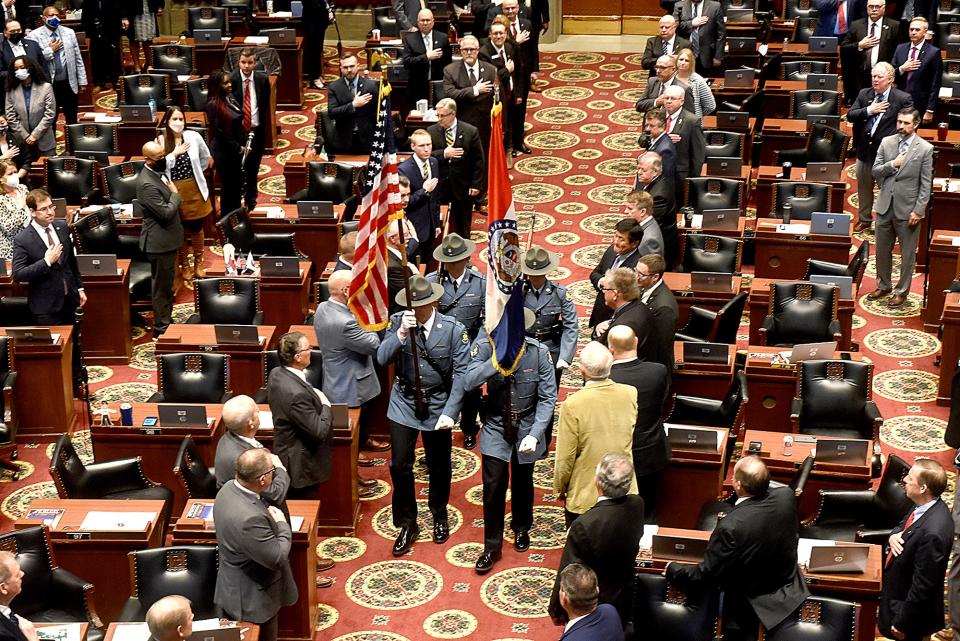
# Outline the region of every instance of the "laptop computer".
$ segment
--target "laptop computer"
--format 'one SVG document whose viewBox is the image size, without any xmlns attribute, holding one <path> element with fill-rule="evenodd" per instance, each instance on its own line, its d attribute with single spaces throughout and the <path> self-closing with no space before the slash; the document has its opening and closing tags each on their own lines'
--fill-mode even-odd
<svg viewBox="0 0 960 641">
<path fill-rule="evenodd" d="M 97 162 L 102 167 L 110 166 L 109 152 L 97 151 L 75 151 L 73 155 L 78 158 L 90 160 Z"/>
<path fill-rule="evenodd" d="M 291 28 L 285 28 L 283 29 L 274 29 L 264 30 L 260 32 L 260 35 L 267 35 L 269 45 L 285 44 L 294 44 L 296 41 L 296 30 Z"/>
<path fill-rule="evenodd" d="M 752 69 L 733 69 L 724 71 L 724 88 L 752 88 L 756 75 L 756 71 Z"/>
<path fill-rule="evenodd" d="M 127 123 L 151 123 L 155 121 L 155 118 L 151 111 L 149 106 L 145 105 L 119 105 L 119 111 L 122 122 Z"/>
<path fill-rule="evenodd" d="M 839 129 L 840 125 L 840 116 L 836 115 L 823 114 L 819 115 L 809 115 L 806 117 L 807 123 L 807 130 L 809 131 L 816 124 L 820 124 Z"/>
<path fill-rule="evenodd" d="M 695 363 L 716 364 L 725 365 L 729 363 L 729 347 L 727 344 L 715 343 L 705 343 L 685 342 L 683 345 L 683 361 L 686 363 Z"/>
<path fill-rule="evenodd" d="M 842 163 L 838 162 L 809 162 L 805 170 L 806 180 L 811 181 L 835 182 L 841 180 Z"/>
<path fill-rule="evenodd" d="M 117 275 L 117 256 L 112 254 L 103 255 L 101 254 L 77 254 L 77 262 L 81 275 Z"/>
<path fill-rule="evenodd" d="M 5 328 L 6 335 L 12 338 L 14 343 L 53 343 L 53 338 L 49 327 L 21 327 L 17 328 Z"/>
<path fill-rule="evenodd" d="M 756 37 L 728 37 L 727 39 L 728 49 L 729 53 L 733 54 L 738 52 L 742 53 L 745 52 L 753 54 L 756 53 L 757 41 Z"/>
<path fill-rule="evenodd" d="M 202 405 L 158 404 L 158 410 L 159 426 L 164 427 L 207 427 L 206 407 Z"/>
<path fill-rule="evenodd" d="M 245 344 L 259 345 L 259 334 L 255 325 L 218 325 L 214 325 L 216 339 L 218 344 Z"/>
<path fill-rule="evenodd" d="M 834 36 L 810 36 L 808 43 L 808 52 L 836 52 L 838 44 L 838 38 Z"/>
<path fill-rule="evenodd" d="M 653 558 L 694 562 L 702 562 L 706 549 L 707 539 L 668 535 L 654 534 L 652 538 L 652 554 Z"/>
<path fill-rule="evenodd" d="M 828 285 L 838 287 L 839 299 L 852 299 L 852 290 L 853 278 L 849 276 L 821 275 L 810 275 L 809 281 L 815 283 Z"/>
<path fill-rule="evenodd" d="M 702 211 L 701 229 L 708 230 L 736 230 L 739 224 L 740 212 L 738 209 L 708 209 Z"/>
<path fill-rule="evenodd" d="M 303 218 L 334 218 L 335 215 L 332 201 L 298 201 L 297 208 L 298 217 Z"/>
<path fill-rule="evenodd" d="M 850 232 L 851 214 L 843 213 L 821 212 L 811 212 L 811 224 L 810 228 L 811 234 L 840 235 L 849 235 Z"/>
<path fill-rule="evenodd" d="M 822 90 L 831 90 L 836 91 L 838 87 L 838 76 L 833 74 L 809 73 L 806 77 L 806 85 L 807 89 Z"/>
<path fill-rule="evenodd" d="M 299 277 L 299 257 L 293 256 L 286 256 L 274 257 L 262 256 L 260 262 L 261 276 Z"/>
<path fill-rule="evenodd" d="M 67 219 L 67 204 L 65 198 L 52 198 L 51 201 L 55 208 L 55 218 L 60 219 Z"/>
<path fill-rule="evenodd" d="M 808 360 L 820 360 L 833 358 L 837 345 L 836 340 L 831 342 L 809 343 L 795 345 L 789 355 L 789 362 L 793 364 Z"/>
<path fill-rule="evenodd" d="M 706 292 L 729 293 L 733 293 L 733 280 L 734 276 L 732 273 L 712 272 L 692 272 L 690 281 L 692 290 L 696 292 Z"/>
<path fill-rule="evenodd" d="M 739 157 L 707 157 L 706 161 L 707 167 L 707 175 L 738 178 L 741 176 L 743 160 Z"/>
<path fill-rule="evenodd" d="M 815 457 L 816 462 L 862 465 L 867 459 L 869 441 L 858 439 L 817 439 Z"/>
<path fill-rule="evenodd" d="M 742 8 L 738 9 L 730 8 L 726 11 L 726 23 L 737 22 L 754 22 L 755 20 L 754 10 L 749 8 Z"/>
<path fill-rule="evenodd" d="M 679 425 L 665 425 L 665 429 L 669 443 L 673 448 L 691 451 L 708 451 L 713 452 L 717 451 L 717 432 L 713 430 Z"/>
<path fill-rule="evenodd" d="M 716 121 L 718 129 L 749 129 L 749 113 L 745 112 L 719 111 L 716 114 Z"/>
<path fill-rule="evenodd" d="M 839 545 L 815 545 L 810 547 L 810 555 L 807 565 L 807 572 L 824 573 L 865 573 L 869 552 L 869 545 L 844 543 Z"/>
<path fill-rule="evenodd" d="M 200 46 L 205 45 L 220 45 L 222 40 L 222 30 L 218 29 L 195 29 L 193 32 L 193 37 L 196 45 Z"/>
<path fill-rule="evenodd" d="M 195 630 L 187 641 L 240 641 L 241 637 L 241 631 L 239 626 L 229 626 L 227 627 L 221 627 L 204 630 Z"/>
</svg>

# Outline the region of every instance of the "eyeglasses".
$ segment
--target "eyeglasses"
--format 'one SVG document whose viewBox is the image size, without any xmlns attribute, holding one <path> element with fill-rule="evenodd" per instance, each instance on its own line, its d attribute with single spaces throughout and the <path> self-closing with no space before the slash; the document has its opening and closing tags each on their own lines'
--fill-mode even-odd
<svg viewBox="0 0 960 641">
<path fill-rule="evenodd" d="M 297 350 L 294 354 L 298 354 L 311 351 L 312 349 L 312 347 L 308 347 L 306 348 Z"/>
<path fill-rule="evenodd" d="M 261 474 L 259 478 L 262 478 L 276 471 L 277 467 L 271 467 L 270 469 Z"/>
<path fill-rule="evenodd" d="M 598 286 L 599 290 L 602 292 L 608 292 L 606 291 L 613 292 L 618 291 L 614 288 L 610 288 L 602 286 Z"/>
<path fill-rule="evenodd" d="M 43 207 L 36 207 L 34 211 L 38 212 L 55 211 L 56 209 L 55 205 L 51 204 Z"/>
<path fill-rule="evenodd" d="M 476 47 L 477 48 L 471 47 L 461 47 L 460 50 L 462 52 L 478 52 L 480 48 Z"/>
</svg>

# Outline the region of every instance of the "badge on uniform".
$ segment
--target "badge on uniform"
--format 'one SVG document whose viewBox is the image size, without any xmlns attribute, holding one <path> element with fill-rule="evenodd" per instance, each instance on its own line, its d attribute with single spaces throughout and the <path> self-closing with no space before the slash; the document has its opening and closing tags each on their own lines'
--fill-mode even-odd
<svg viewBox="0 0 960 641">
<path fill-rule="evenodd" d="M 566 300 L 572 301 L 572 297 L 569 291 L 569 289 L 566 293 L 566 297 L 565 295 Z"/>
<path fill-rule="evenodd" d="M 464 344 L 468 344 L 469 342 L 468 335 L 466 331 L 465 330 L 462 334 L 462 341 Z"/>
<path fill-rule="evenodd" d="M 479 344 L 475 344 L 472 349 L 471 354 L 474 357 L 478 355 L 479 351 Z"/>
</svg>

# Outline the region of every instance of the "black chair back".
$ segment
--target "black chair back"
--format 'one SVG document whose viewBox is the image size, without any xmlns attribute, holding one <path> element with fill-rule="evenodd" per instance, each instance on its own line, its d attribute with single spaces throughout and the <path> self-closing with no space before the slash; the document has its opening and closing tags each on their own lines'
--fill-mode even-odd
<svg viewBox="0 0 960 641">
<path fill-rule="evenodd" d="M 705 145 L 705 155 L 707 158 L 712 157 L 742 157 L 744 145 L 743 144 L 745 134 L 740 132 L 733 132 L 718 130 L 704 130 Z"/>
<path fill-rule="evenodd" d="M 176 75 L 191 75 L 196 70 L 195 51 L 194 46 L 169 43 L 167 44 L 153 44 L 149 48 L 153 69 L 165 69 L 174 71 Z"/>
<path fill-rule="evenodd" d="M 745 182 L 741 179 L 706 176 L 702 177 L 687 178 L 685 188 L 685 205 L 693 208 L 698 214 L 707 209 L 743 209 Z"/>
<path fill-rule="evenodd" d="M 960 42 L 960 23 L 951 21 L 946 22 L 938 22 L 934 31 L 937 43 L 937 47 L 943 50 L 949 44 Z"/>
<path fill-rule="evenodd" d="M 227 17 L 227 9 L 223 7 L 188 7 L 187 24 L 187 30 L 191 37 L 196 29 L 220 29 L 224 35 L 229 35 L 229 23 Z"/>
<path fill-rule="evenodd" d="M 221 403 L 225 394 L 230 391 L 229 356 L 223 354 L 201 353 L 176 353 L 158 355 L 158 386 L 164 402 L 171 403 Z"/>
<path fill-rule="evenodd" d="M 28 618 L 33 614 L 45 608 L 47 599 L 51 596 L 54 565 L 48 534 L 41 525 L 20 530 L 16 530 L 0 535 L 0 549 L 14 554 L 23 574 L 20 593 L 14 598 L 10 606 L 16 609 L 17 614 Z"/>
<path fill-rule="evenodd" d="M 101 168 L 104 179 L 104 197 L 109 203 L 131 204 L 136 197 L 136 191 L 140 173 L 145 164 L 145 160 L 132 160 Z"/>
<path fill-rule="evenodd" d="M 219 616 L 219 610 L 213 601 L 218 569 L 218 546 L 182 546 L 139 550 L 129 553 L 131 577 L 134 592 L 133 597 L 139 600 L 144 613 L 157 601 L 166 596 L 179 595 L 190 600 L 194 616 L 199 619 Z"/>
<path fill-rule="evenodd" d="M 812 126 L 808 138 L 806 150 L 806 162 L 841 162 L 845 159 L 847 147 L 850 137 L 834 127 L 818 123 Z"/>
<path fill-rule="evenodd" d="M 78 123 L 66 125 L 66 147 L 68 156 L 78 152 L 104 152 L 114 155 L 118 154 L 118 126 L 113 123 Z"/>
<path fill-rule="evenodd" d="M 805 282 L 778 282 L 770 285 L 771 289 L 769 315 L 773 317 L 774 331 L 770 332 L 768 345 L 790 345 L 828 341 L 834 339 L 829 328 L 832 321 L 836 321 L 838 309 L 837 288 L 829 285 Z"/>
<path fill-rule="evenodd" d="M 34 318 L 29 308 L 27 297 L 23 296 L 6 296 L 0 298 L 0 327 L 8 327 L 29 326 L 34 324 Z"/>
<path fill-rule="evenodd" d="M 747 300 L 748 296 L 748 292 L 741 292 L 734 297 L 723 306 L 718 313 L 717 329 L 715 341 L 719 343 L 734 344 L 737 342 L 737 337 L 740 327 L 740 323 Z"/>
<path fill-rule="evenodd" d="M 255 324 L 257 314 L 261 311 L 259 299 L 259 280 L 250 278 L 228 278 L 204 278 L 196 281 L 194 290 L 195 308 L 202 324 Z"/>
<path fill-rule="evenodd" d="M 814 425 L 818 432 L 826 433 L 855 430 L 862 434 L 862 438 L 873 439 L 873 423 L 865 419 L 864 406 L 872 397 L 873 364 L 855 361 L 830 360 L 801 361 L 797 395 L 802 404 L 800 429 Z"/>
<path fill-rule="evenodd" d="M 119 246 L 119 237 L 114 216 L 110 208 L 106 207 L 84 216 L 69 225 L 79 254 L 117 254 Z"/>
<path fill-rule="evenodd" d="M 55 446 L 51 457 L 50 472 L 58 491 L 60 498 L 78 499 L 83 498 L 97 498 L 88 486 L 88 475 L 86 467 L 78 455 L 68 435 L 62 433 Z"/>
<path fill-rule="evenodd" d="M 818 20 L 817 11 L 812 8 L 807 16 L 796 19 L 796 33 L 792 41 L 803 44 L 809 43 L 809 39 L 815 34 Z"/>
<path fill-rule="evenodd" d="M 187 80 L 185 84 L 187 97 L 187 103 L 190 110 L 198 112 L 204 111 L 207 101 L 207 91 L 208 93 L 207 77 Z"/>
<path fill-rule="evenodd" d="M 813 0 L 787 0 L 784 4 L 784 18 L 789 19 L 806 18 L 813 14 L 814 18 L 817 15 Z"/>
<path fill-rule="evenodd" d="M 400 36 L 400 27 L 397 19 L 393 16 L 392 7 L 388 6 L 384 7 L 374 7 L 372 14 L 372 28 L 380 30 L 381 38 L 386 38 L 388 37 L 395 38 Z"/>
<path fill-rule="evenodd" d="M 836 91 L 816 89 L 817 90 L 798 90 L 791 93 L 790 102 L 790 118 L 803 119 L 810 115 L 839 115 L 839 93 Z"/>
<path fill-rule="evenodd" d="M 341 163 L 315 161 L 308 164 L 308 200 L 324 200 L 331 201 L 335 204 L 341 204 L 353 195 L 354 191 L 355 178 L 354 167 Z"/>
<path fill-rule="evenodd" d="M 772 197 L 773 201 L 771 213 L 773 217 L 783 218 L 783 206 L 789 203 L 792 207 L 791 219 L 799 220 L 810 220 L 812 212 L 828 212 L 832 190 L 832 185 L 811 182 L 788 181 L 775 183 Z"/>
<path fill-rule="evenodd" d="M 685 234 L 683 238 L 683 254 L 682 265 L 685 272 L 701 271 L 727 273 L 738 273 L 740 269 L 742 252 L 742 241 L 731 238 L 701 234 Z"/>
<path fill-rule="evenodd" d="M 171 92 L 170 81 L 170 76 L 166 74 L 133 74 L 122 77 L 119 105 L 148 105 L 151 98 L 155 101 L 158 109 L 165 109 L 170 103 Z"/>
<path fill-rule="evenodd" d="M 98 181 L 98 169 L 96 161 L 66 156 L 46 158 L 44 168 L 44 177 L 47 190 L 53 198 L 65 198 L 68 205 L 80 205 L 95 192 Z"/>
<path fill-rule="evenodd" d="M 252 228 L 252 224 L 245 208 L 240 208 L 223 216 L 217 223 L 218 228 L 221 230 L 224 242 L 233 244 L 237 250 L 245 253 L 251 251 L 255 240 L 255 235 Z"/>
<path fill-rule="evenodd" d="M 771 630 L 764 630 L 760 636 L 761 641 L 838 641 L 857 638 L 857 603 L 816 596 L 812 596 L 807 599 L 781 623 Z"/>
<path fill-rule="evenodd" d="M 830 72 L 830 67 L 829 62 L 825 61 L 801 60 L 794 60 L 792 61 L 784 61 L 781 66 L 780 79 L 790 81 L 799 81 L 806 80 L 807 75 L 812 73 L 825 74 Z"/>
<path fill-rule="evenodd" d="M 897 455 L 889 454 L 876 491 L 876 516 L 879 523 L 897 523 L 914 505 L 906 494 L 902 481 L 912 466 Z"/>
<path fill-rule="evenodd" d="M 655 638 L 664 641 L 702 641 L 717 638 L 720 608 L 720 592 L 713 588 L 690 588 L 682 589 L 670 583 L 668 579 L 660 574 L 638 573 L 635 579 L 635 609 L 634 620 L 638 626 L 655 633 Z"/>
<path fill-rule="evenodd" d="M 184 488 L 189 499 L 215 499 L 217 492 L 217 484 L 215 476 L 211 473 L 200 452 L 190 435 L 184 437 L 176 457 L 173 470 L 175 475 L 179 480 Z"/>
</svg>

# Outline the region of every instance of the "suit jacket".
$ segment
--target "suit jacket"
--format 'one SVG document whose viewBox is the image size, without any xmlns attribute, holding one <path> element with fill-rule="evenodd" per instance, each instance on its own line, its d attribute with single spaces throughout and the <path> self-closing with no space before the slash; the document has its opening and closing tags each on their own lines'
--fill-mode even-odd
<svg viewBox="0 0 960 641">
<path fill-rule="evenodd" d="M 54 220 L 51 224 L 59 242 L 63 244 L 60 261 L 51 266 L 47 265 L 44 259 L 47 245 L 32 225 L 21 230 L 15 237 L 13 242 L 12 275 L 16 281 L 29 283 L 28 294 L 28 307 L 34 315 L 53 313 L 62 309 L 65 303 L 77 305 L 79 301 L 78 289 L 83 287 L 82 280 L 68 229 L 65 220 Z M 64 296 L 64 285 L 68 292 Z"/>
<path fill-rule="evenodd" d="M 397 21 L 400 26 L 401 30 L 408 31 L 417 25 L 417 17 L 422 6 L 420 0 L 391 0 L 391 2 Z"/>
<path fill-rule="evenodd" d="M 491 4 L 486 11 L 486 20 L 485 18 L 483 33 L 488 34 L 493 21 L 498 16 L 503 15 L 502 4 Z M 519 3 L 519 17 L 529 20 L 531 19 L 530 10 L 525 3 Z"/>
<path fill-rule="evenodd" d="M 702 5 L 698 11 L 698 16 L 706 16 L 710 19 L 698 28 L 700 49 L 697 64 L 698 69 L 712 69 L 714 66 L 713 59 L 722 60 L 724 55 L 725 39 L 725 20 L 723 8 L 720 3 L 715 0 L 702 0 Z M 675 4 L 673 14 L 678 23 L 677 33 L 689 39 L 694 28 L 692 24 L 693 17 L 691 0 L 684 0 Z"/>
<path fill-rule="evenodd" d="M 330 475 L 332 453 L 330 443 L 332 427 L 332 415 L 330 407 L 323 404 L 316 390 L 285 367 L 276 367 L 270 373 L 267 384 L 269 401 L 274 423 L 275 451 L 290 474 L 292 488 L 302 488 L 326 481 Z"/>
<path fill-rule="evenodd" d="M 673 563 L 667 568 L 667 578 L 682 586 L 688 583 L 705 583 L 723 590 L 728 603 L 724 609 L 735 609 L 735 602 L 745 600 L 763 625 L 769 629 L 780 623 L 809 596 L 809 590 L 800 575 L 797 563 L 797 551 L 799 520 L 793 491 L 789 487 L 770 488 L 766 495 L 748 498 L 728 511 L 727 516 L 719 521 L 708 542 L 703 562 L 697 565 Z"/>
<path fill-rule="evenodd" d="M 5 88 L 7 78 L 13 67 L 13 62 L 16 57 L 8 40 L 4 39 L 0 44 L 0 82 Z M 34 60 L 40 68 L 44 68 L 44 60 L 42 51 L 39 45 L 35 41 L 24 38 L 21 42 L 27 56 Z"/>
<path fill-rule="evenodd" d="M 426 129 L 431 136 L 433 146 L 433 157 L 438 161 L 440 184 L 444 202 L 451 200 L 462 200 L 468 197 L 469 189 L 482 189 L 485 165 L 483 148 L 476 126 L 457 118 L 453 147 L 463 149 L 465 153 L 459 158 L 443 158 L 444 150 L 447 146 L 444 128 L 437 122 Z"/>
<path fill-rule="evenodd" d="M 650 215 L 640 224 L 643 231 L 643 235 L 637 251 L 641 256 L 649 254 L 654 254 L 664 255 L 664 239 L 656 220 Z"/>
<path fill-rule="evenodd" d="M 64 53 L 66 73 L 68 81 L 74 93 L 79 93 L 81 87 L 87 84 L 86 70 L 75 34 L 71 28 L 60 25 L 55 33 L 45 26 L 33 29 L 25 38 L 35 41 L 40 45 L 47 67 L 48 75 L 52 80 L 55 76 L 55 70 L 54 53 L 50 46 L 56 36 L 63 41 L 63 49 L 59 53 Z M 25 27 L 26 23 L 21 24 Z"/>
<path fill-rule="evenodd" d="M 15 625 L 7 616 L 0 616 L 0 641 L 27 641 L 26 637 L 17 625 Z"/>
<path fill-rule="evenodd" d="M 874 208 L 880 216 L 891 212 L 896 219 L 907 220 L 911 212 L 915 212 L 924 218 L 932 187 L 933 169 L 933 146 L 915 133 L 907 150 L 907 157 L 899 169 L 893 166 L 892 161 L 897 157 L 900 137 L 897 133 L 882 139 L 873 168 L 873 175 L 881 189 Z"/>
<path fill-rule="evenodd" d="M 525 81 L 529 76 L 530 72 L 538 68 L 538 60 L 539 54 L 538 50 L 539 32 L 535 32 L 534 26 L 529 19 L 522 15 L 517 18 L 520 31 L 528 31 L 532 36 L 523 44 L 518 43 L 513 34 L 512 29 L 508 29 L 507 34 L 507 42 L 511 43 L 519 53 L 519 59 L 521 62 L 521 69 L 519 73 L 523 76 L 525 85 L 522 91 L 518 88 L 514 93 L 518 95 L 522 93 L 526 97 L 529 83 Z"/>
<path fill-rule="evenodd" d="M 637 100 L 635 107 L 638 112 L 645 112 L 651 110 L 656 106 L 655 101 L 661 94 L 663 89 L 661 80 L 655 76 L 648 80 L 643 96 Z M 696 101 L 689 85 L 685 85 L 678 80 L 674 83 L 684 87 L 685 93 L 685 104 L 692 105 Z"/>
<path fill-rule="evenodd" d="M 204 109 L 207 115 L 207 138 L 211 153 L 223 157 L 224 155 L 236 163 L 239 169 L 242 150 L 247 136 L 242 123 L 242 106 L 238 103 L 232 94 L 225 97 L 225 113 L 221 113 L 216 102 L 208 101 Z M 216 158 L 217 163 L 221 163 L 221 158 Z"/>
<path fill-rule="evenodd" d="M 303 0 L 302 26 L 305 31 L 311 34 L 324 34 L 330 23 L 329 18 L 329 14 L 332 9 L 331 3 L 326 0 Z"/>
<path fill-rule="evenodd" d="M 674 181 L 668 178 L 665 173 L 646 186 L 637 185 L 637 188 L 642 189 L 650 193 L 654 201 L 653 216 L 666 236 L 667 232 L 676 228 L 676 210 Z"/>
<path fill-rule="evenodd" d="M 873 116 L 867 113 L 867 107 L 877 99 L 877 94 L 872 87 L 867 87 L 860 92 L 847 114 L 847 120 L 853 123 L 854 147 L 858 159 L 872 164 L 876 156 L 880 141 L 896 131 L 896 119 L 899 111 L 914 104 L 910 95 L 892 86 L 889 90 L 888 100 L 890 104 L 886 111 L 882 114 L 874 132 L 870 135 L 870 123 Z"/>
<path fill-rule="evenodd" d="M 869 18 L 862 18 L 851 23 L 849 29 L 842 41 L 840 53 L 843 70 L 844 91 L 846 95 L 856 97 L 864 84 L 869 85 L 869 80 L 871 69 L 871 49 L 860 50 L 858 43 L 869 34 L 870 23 Z M 890 18 L 882 18 L 880 22 L 877 61 L 891 61 L 898 42 L 900 25 L 897 21 Z"/>
<path fill-rule="evenodd" d="M 239 488 L 235 482 L 228 482 L 219 490 L 214 505 L 214 516 L 219 557 L 219 566 L 214 597 L 214 602 L 231 617 L 256 623 L 265 623 L 283 607 L 297 602 L 298 592 L 289 563 L 292 534 L 287 521 L 276 521 L 269 513 L 266 506 L 260 498 Z"/>
<path fill-rule="evenodd" d="M 660 154 L 663 168 L 662 173 L 666 180 L 670 182 L 670 187 L 673 191 L 673 185 L 676 180 L 677 161 L 676 156 L 676 148 L 669 135 L 664 134 L 651 144 L 648 150 Z M 674 198 L 672 193 L 670 199 L 672 203 Z M 660 222 L 659 216 L 657 221 Z"/>
<path fill-rule="evenodd" d="M 920 67 L 912 73 L 900 73 L 900 66 L 909 60 L 912 44 L 908 42 L 900 44 L 896 49 L 891 62 L 896 70 L 896 80 L 898 88 L 908 92 L 911 96 L 914 106 L 922 112 L 936 110 L 942 78 L 942 62 L 940 49 L 925 40 L 918 52 L 917 58 L 920 62 Z"/>
<path fill-rule="evenodd" d="M 493 43 L 488 40 L 481 46 L 479 56 L 481 60 L 490 64 L 496 68 L 500 85 L 508 100 L 511 97 L 521 97 L 526 95 L 529 75 L 525 70 L 527 62 L 524 58 L 522 46 L 517 44 L 511 37 L 504 42 L 503 50 L 509 60 L 514 60 L 514 69 L 512 73 L 508 71 L 504 57 L 498 53 Z"/>
<path fill-rule="evenodd" d="M 48 83 L 42 84 L 33 83 L 29 107 L 25 103 L 25 97 L 21 86 L 16 87 L 7 93 L 5 99 L 5 113 L 11 130 L 24 140 L 31 135 L 37 140 L 37 149 L 43 152 L 55 150 L 56 144 L 55 134 L 56 112 L 55 98 L 52 84 Z"/>
<path fill-rule="evenodd" d="M 650 356 L 650 360 L 663 364 L 667 370 L 667 379 L 671 378 L 674 365 L 674 354 L 673 349 L 678 319 L 678 306 L 675 296 L 666 283 L 662 282 L 653 291 L 646 303 L 651 313 L 651 335 L 648 339 L 647 352 Z"/>
<path fill-rule="evenodd" d="M 835 32 L 838 12 L 838 5 L 841 0 L 815 0 L 815 7 L 818 13 L 818 20 L 814 36 L 835 36 Z M 851 23 L 862 18 L 866 17 L 866 0 L 846 0 L 846 23 L 849 31 Z"/>
<path fill-rule="evenodd" d="M 257 102 L 259 124 L 254 129 L 255 134 L 254 145 L 264 146 L 267 128 L 273 126 L 275 118 L 270 109 L 271 101 L 271 90 L 268 73 L 255 70 L 253 74 L 252 82 Z M 233 96 L 242 109 L 243 101 L 243 88 L 239 68 L 231 74 L 232 90 Z"/>
<path fill-rule="evenodd" d="M 653 334 L 652 315 L 647 306 L 638 299 L 625 304 L 613 311 L 607 331 L 618 325 L 626 325 L 633 329 L 638 339 L 638 355 L 643 360 L 654 361 L 657 353 L 656 338 Z M 606 345 L 607 333 L 598 334 L 594 328 L 593 339 Z"/>
<path fill-rule="evenodd" d="M 554 489 L 557 494 L 566 494 L 566 510 L 576 514 L 583 514 L 596 503 L 596 487 L 594 482 L 597 463 L 609 452 L 621 453 L 632 460 L 632 444 L 637 412 L 636 390 L 632 386 L 618 384 L 610 380 L 592 382 L 567 397 L 560 407 L 555 458 Z M 637 493 L 635 478 L 631 483 L 631 493 Z"/>
<path fill-rule="evenodd" d="M 601 603 L 593 612 L 581 619 L 561 636 L 560 641 L 595 641 L 599 640 L 610 641 L 621 641 L 625 638 L 616 609 L 609 604 Z"/>
<path fill-rule="evenodd" d="M 662 49 L 663 43 L 659 36 L 652 36 L 647 40 L 642 59 L 642 68 L 650 70 L 651 78 L 654 74 L 654 68 L 656 61 L 663 53 Z M 689 40 L 676 34 L 674 40 L 674 47 L 668 54 L 675 55 L 683 48 L 692 48 Z"/>
<path fill-rule="evenodd" d="M 409 32 L 402 33 L 403 47 L 402 64 L 408 70 L 409 76 L 408 86 L 412 101 L 429 97 L 429 81 L 434 80 L 443 80 L 443 70 L 452 60 L 452 51 L 447 35 L 435 29 L 431 33 L 433 49 L 442 49 L 441 57 L 432 61 L 428 59 L 421 31 Z"/>
<path fill-rule="evenodd" d="M 331 299 L 318 304 L 314 319 L 314 328 L 323 358 L 323 392 L 332 403 L 344 403 L 351 407 L 358 407 L 377 396 L 381 389 L 375 372 L 373 359 L 381 342 L 377 333 L 361 329 L 352 311 L 344 304 Z"/>
<path fill-rule="evenodd" d="M 419 238 L 424 243 L 434 238 L 434 231 L 441 226 L 440 209 L 440 184 L 432 192 L 428 192 L 423 188 L 424 180 L 419 161 L 415 156 L 410 156 L 398 166 L 399 174 L 408 178 L 410 182 L 410 194 L 409 203 L 405 210 L 406 216 L 413 224 Z M 428 160 L 431 177 L 440 177 L 440 172 L 438 160 L 431 156 Z"/>
<path fill-rule="evenodd" d="M 355 109 L 352 103 L 354 97 L 351 86 L 343 77 L 329 85 L 328 96 L 328 112 L 336 123 L 333 144 L 334 149 L 345 153 L 368 154 L 373 143 L 373 136 L 378 105 L 379 81 L 359 76 L 357 88 L 359 94 L 368 93 L 373 95 L 373 99 L 361 108 Z"/>
<path fill-rule="evenodd" d="M 401 258 L 388 249 L 388 268 L 387 272 L 388 284 L 389 312 L 391 315 L 403 310 L 396 302 L 395 298 L 397 293 L 404 289 L 405 277 L 403 271 L 404 269 Z M 412 275 L 413 265 L 408 262 L 408 269 Z"/>
<path fill-rule="evenodd" d="M 643 361 L 637 359 L 627 362 L 615 363 L 612 367 L 610 378 L 616 382 L 636 388 L 638 406 L 637 419 L 634 430 L 632 448 L 635 470 L 638 477 L 654 474 L 664 468 L 672 453 L 663 425 L 662 418 L 663 407 L 670 387 L 668 372 L 661 363 Z"/>
<path fill-rule="evenodd" d="M 254 447 L 253 445 L 242 439 L 232 432 L 226 431 L 217 443 L 215 454 L 215 475 L 218 489 L 234 479 L 236 474 L 236 461 L 242 453 Z M 290 483 L 290 477 L 287 471 L 278 467 L 274 472 L 272 484 L 262 492 L 261 496 L 271 504 L 279 507 L 284 503 Z"/>
<path fill-rule="evenodd" d="M 937 499 L 933 505 L 904 531 L 907 519 L 913 510 L 902 520 L 896 531 L 903 534 L 903 550 L 901 554 L 892 558 L 884 567 L 878 622 L 881 632 L 886 636 L 894 638 L 889 627 L 893 626 L 911 638 L 921 638 L 944 627 L 943 583 L 953 539 L 954 525 L 950 512 L 943 500 Z"/>
<path fill-rule="evenodd" d="M 143 211 L 143 222 L 139 244 L 141 249 L 148 253 L 162 253 L 176 251 L 184 243 L 184 233 L 179 214 L 181 199 L 180 194 L 171 192 L 170 188 L 162 181 L 161 176 L 148 167 L 144 167 L 139 176 L 137 186 L 137 199 Z"/>
<path fill-rule="evenodd" d="M 598 264 L 591 273 L 589 278 L 597 292 L 597 297 L 589 321 L 589 326 L 593 327 L 612 316 L 613 312 L 606 305 L 603 297 L 603 293 L 599 288 L 599 281 L 613 265 L 616 258 L 616 253 L 612 245 L 606 250 Z M 620 266 L 624 267 L 635 268 L 641 254 L 635 250 L 623 262 Z"/>
<path fill-rule="evenodd" d="M 628 494 L 617 498 L 609 498 L 599 501 L 573 523 L 568 532 L 548 609 L 549 614 L 556 620 L 567 622 L 568 616 L 559 603 L 560 572 L 571 563 L 585 564 L 596 572 L 599 590 L 599 602 L 615 607 L 623 624 L 633 620 L 634 566 L 644 528 L 644 502 L 640 496 Z M 607 637 L 594 637 L 602 640 Z"/>
<path fill-rule="evenodd" d="M 465 64 L 459 60 L 446 66 L 443 73 L 444 83 L 444 96 L 454 99 L 457 104 L 457 114 L 458 120 L 466 121 L 477 128 L 481 136 L 481 144 L 489 140 L 490 124 L 490 111 L 493 106 L 494 92 L 474 96 L 473 87 L 475 83 L 471 82 Z M 492 82 L 496 85 L 499 81 L 496 68 L 489 63 L 478 59 L 479 71 L 478 80 L 486 80 Z"/>
<path fill-rule="evenodd" d="M 675 144 L 675 148 L 677 160 L 676 179 L 679 183 L 674 186 L 681 188 L 686 178 L 700 176 L 706 155 L 705 142 L 701 118 L 685 108 L 681 108 L 676 114 L 676 121 L 671 132 L 680 136 L 680 141 Z"/>
</svg>

